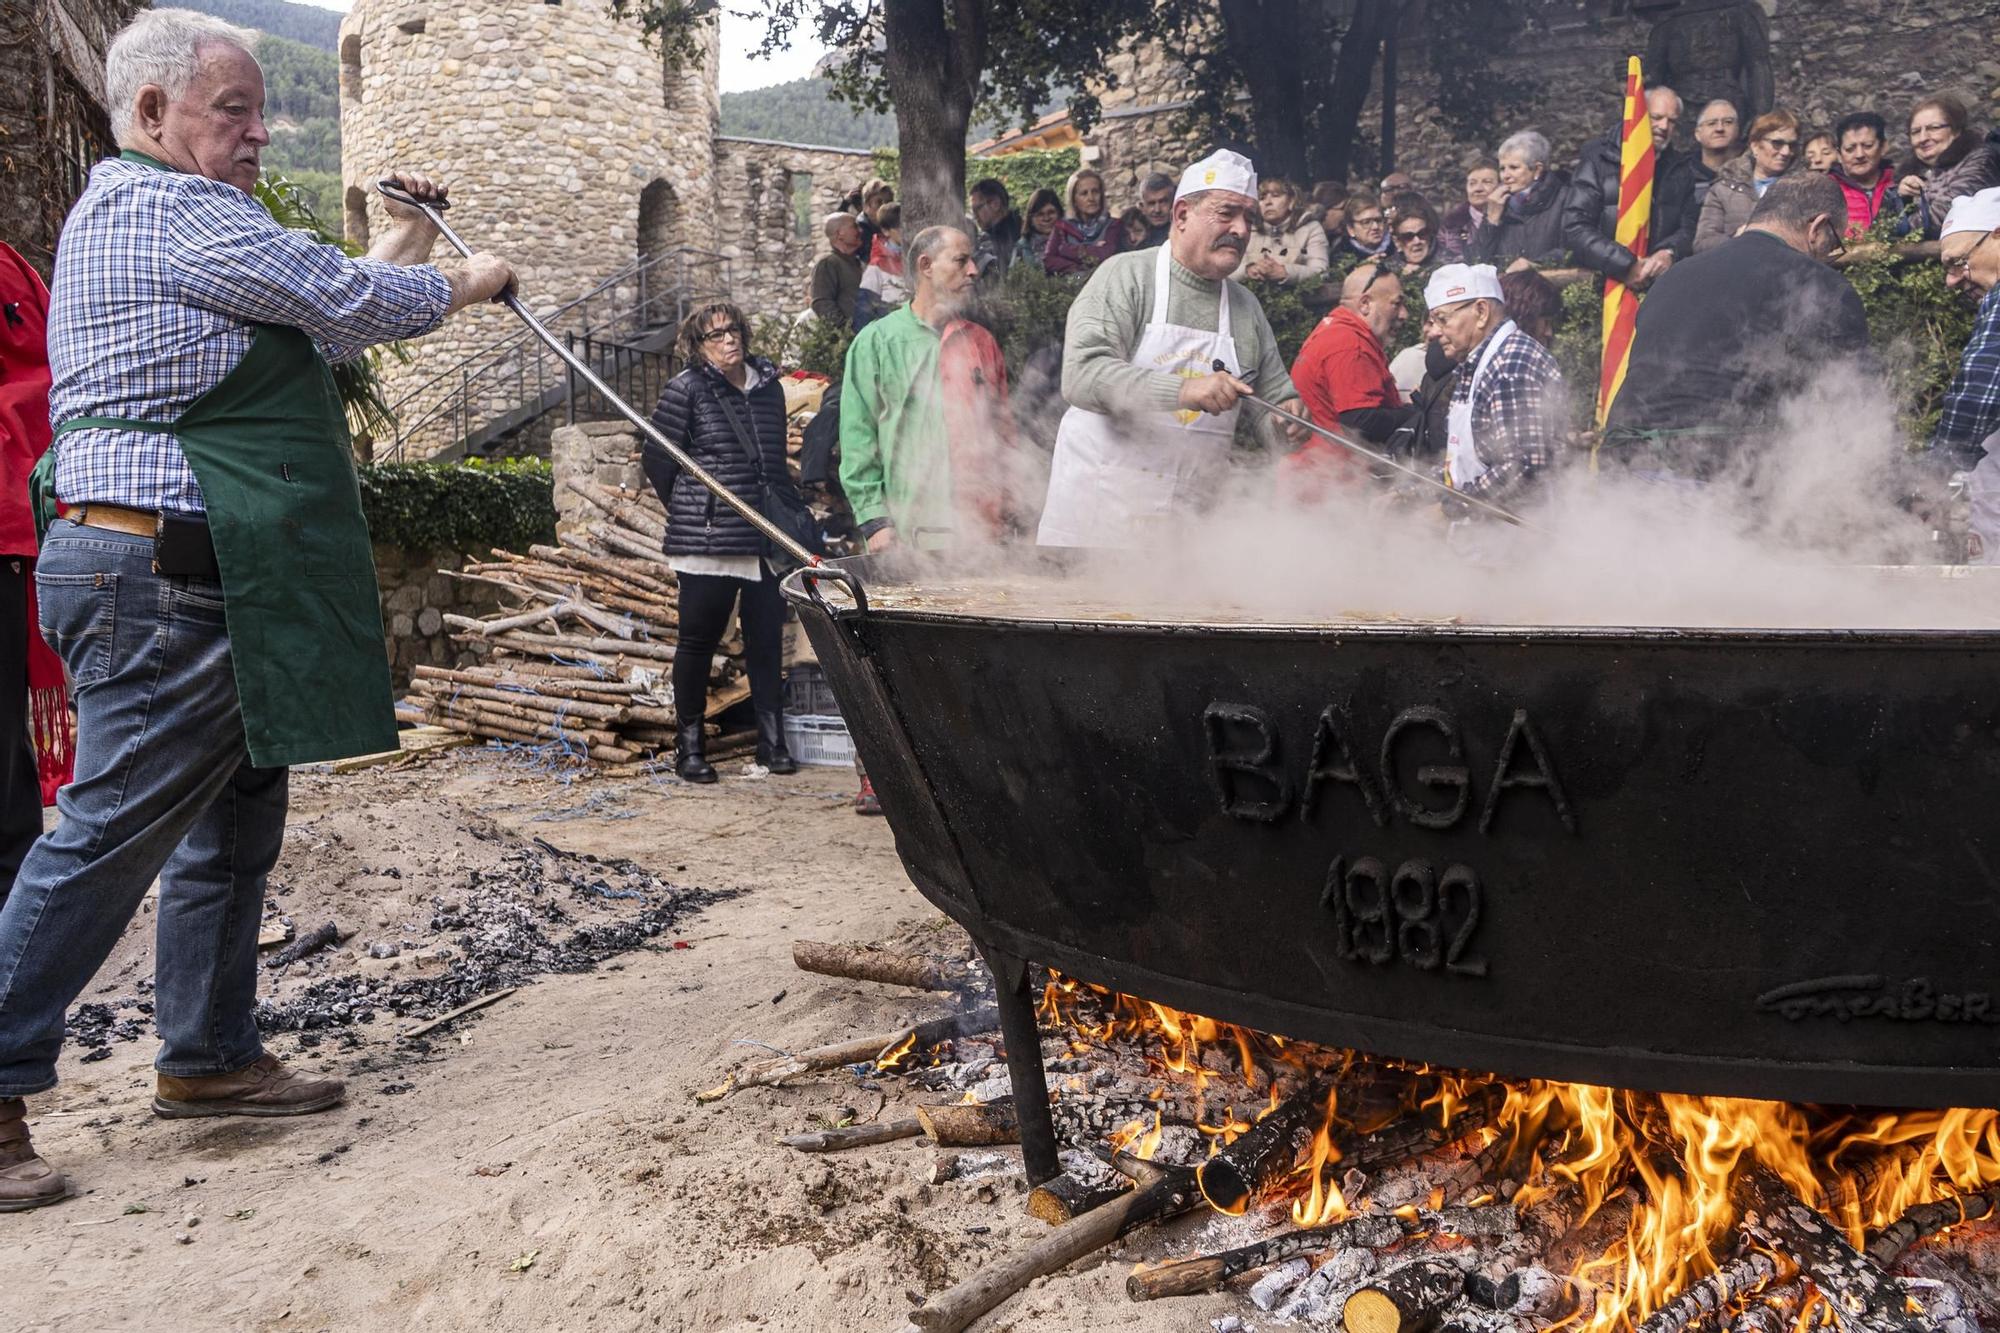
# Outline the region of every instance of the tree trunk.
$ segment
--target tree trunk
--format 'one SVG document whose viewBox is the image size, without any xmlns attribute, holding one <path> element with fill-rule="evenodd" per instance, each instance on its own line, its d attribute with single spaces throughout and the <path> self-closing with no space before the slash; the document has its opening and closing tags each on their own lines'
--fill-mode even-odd
<svg viewBox="0 0 2000 1333">
<path fill-rule="evenodd" d="M 1250 109 L 1256 164 L 1261 177 L 1285 176 L 1309 189 L 1307 118 L 1311 110 L 1306 94 L 1303 58 L 1311 43 L 1302 40 L 1306 16 L 1301 0 L 1223 0 L 1220 6 L 1225 40 L 1234 66 L 1244 73 L 1251 92 Z"/>
<path fill-rule="evenodd" d="M 1313 144 L 1312 179 L 1346 180 L 1351 173 L 1354 141 L 1384 39 L 1394 30 L 1399 8 L 1397 0 L 1359 0 L 1341 42 L 1327 99 L 1320 112 Z"/>
<path fill-rule="evenodd" d="M 970 116 L 987 54 L 987 0 L 883 0 L 885 47 L 883 71 L 897 113 L 900 161 L 899 199 L 903 207 L 905 235 L 912 238 L 929 225 L 961 225 L 965 218 L 965 159 Z"/>
</svg>

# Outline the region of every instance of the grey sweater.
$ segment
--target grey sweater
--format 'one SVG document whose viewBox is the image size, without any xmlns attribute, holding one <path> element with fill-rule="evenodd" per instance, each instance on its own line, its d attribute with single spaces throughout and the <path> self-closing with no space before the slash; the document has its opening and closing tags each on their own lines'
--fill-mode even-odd
<svg viewBox="0 0 2000 1333">
<path fill-rule="evenodd" d="M 1156 248 L 1117 254 L 1098 267 L 1070 307 L 1067 319 L 1062 381 L 1063 398 L 1072 406 L 1113 417 L 1177 410 L 1182 378 L 1174 374 L 1144 369 L 1130 362 L 1152 314 Z M 1232 332 L 1242 376 L 1267 401 L 1283 404 L 1297 396 L 1267 319 L 1257 299 L 1240 284 L 1229 281 Z M 1202 279 L 1170 259 L 1168 322 L 1211 331 L 1218 328 L 1222 282 Z M 1278 439 L 1270 417 L 1250 407 L 1247 411 L 1268 441 Z"/>
</svg>

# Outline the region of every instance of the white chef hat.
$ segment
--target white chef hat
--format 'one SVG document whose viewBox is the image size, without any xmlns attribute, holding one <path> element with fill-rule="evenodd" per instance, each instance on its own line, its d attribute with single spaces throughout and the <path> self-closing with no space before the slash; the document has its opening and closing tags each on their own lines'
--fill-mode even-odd
<svg viewBox="0 0 2000 1333">
<path fill-rule="evenodd" d="M 1433 310 L 1445 306 L 1483 298 L 1505 303 L 1497 270 L 1490 264 L 1447 264 L 1437 269 L 1426 286 L 1424 295 L 1427 308 Z"/>
<path fill-rule="evenodd" d="M 1218 150 L 1205 158 L 1188 166 L 1182 173 L 1174 197 L 1176 203 L 1186 196 L 1212 190 L 1223 190 L 1256 198 L 1259 180 L 1252 162 L 1241 154 L 1227 150 Z"/>
<path fill-rule="evenodd" d="M 1942 228 L 1941 237 L 1948 237 L 1956 233 L 1971 232 L 1989 233 L 2000 228 L 2000 187 L 1994 187 L 1954 199 Z"/>
</svg>

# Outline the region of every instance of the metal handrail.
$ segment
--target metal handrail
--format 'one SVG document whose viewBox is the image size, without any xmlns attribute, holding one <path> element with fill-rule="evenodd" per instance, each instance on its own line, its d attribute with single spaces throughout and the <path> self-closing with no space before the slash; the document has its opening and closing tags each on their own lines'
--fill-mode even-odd
<svg viewBox="0 0 2000 1333">
<path fill-rule="evenodd" d="M 456 436 L 461 442 L 470 439 L 477 425 L 474 418 L 487 421 L 546 396 L 553 389 L 568 382 L 569 376 L 554 365 L 548 349 L 526 332 L 516 332 L 473 352 L 406 391 L 389 406 L 396 430 L 390 447 L 379 456 L 385 462 L 401 458 L 412 441 L 435 423 L 456 419 Z M 691 306 L 691 281 L 697 268 L 713 267 L 719 278 L 719 291 L 729 288 L 729 260 L 720 253 L 678 246 L 627 265 L 542 317 L 547 324 L 557 324 L 576 312 L 583 336 L 602 338 L 607 331 L 647 327 L 647 314 L 656 307 L 672 309 L 677 323 Z M 637 287 L 636 296 L 622 303 L 614 300 L 611 314 L 592 324 L 590 304 L 625 287 Z M 503 399 L 511 408 L 475 409 L 474 394 L 491 395 L 512 376 L 512 386 Z M 428 407 L 412 412 L 410 405 L 438 393 L 440 385 L 453 385 Z M 666 276 L 669 264 L 674 281 L 662 286 L 657 279 Z"/>
</svg>

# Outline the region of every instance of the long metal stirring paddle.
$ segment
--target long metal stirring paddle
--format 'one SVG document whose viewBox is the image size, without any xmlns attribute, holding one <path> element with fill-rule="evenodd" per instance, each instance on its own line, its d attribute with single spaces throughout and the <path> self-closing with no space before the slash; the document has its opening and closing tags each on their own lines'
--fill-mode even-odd
<svg viewBox="0 0 2000 1333">
<path fill-rule="evenodd" d="M 1431 486 L 1464 503 L 1484 510 L 1509 523 L 1543 535 L 1550 535 L 1547 530 L 1527 521 L 1492 503 L 1460 491 L 1418 470 L 1402 464 L 1348 437 L 1319 425 L 1305 417 L 1289 411 L 1253 394 L 1244 394 L 1241 398 L 1277 417 L 1298 425 L 1356 454 Z M 1211 364 L 1217 373 L 1233 374 L 1222 360 L 1217 359 Z"/>
<path fill-rule="evenodd" d="M 559 341 L 509 288 L 497 298 L 526 324 L 530 331 L 639 430 L 672 457 L 676 463 L 788 555 L 802 565 L 819 566 L 822 560 L 694 461 L 689 454 L 662 434 L 647 418 L 624 401 L 584 362 Z M 469 259 L 474 252 L 442 218 L 439 208 L 411 196 L 391 179 L 378 180 L 377 189 L 384 197 L 419 209 L 455 249 Z"/>
</svg>

